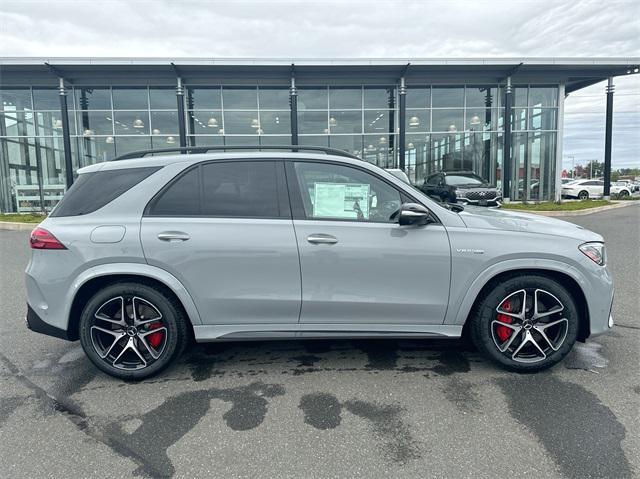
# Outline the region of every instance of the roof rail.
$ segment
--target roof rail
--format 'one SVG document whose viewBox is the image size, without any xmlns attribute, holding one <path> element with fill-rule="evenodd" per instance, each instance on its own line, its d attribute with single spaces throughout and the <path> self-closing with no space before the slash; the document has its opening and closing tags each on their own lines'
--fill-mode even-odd
<svg viewBox="0 0 640 479">
<path fill-rule="evenodd" d="M 259 145 L 255 146 L 235 145 L 212 145 L 208 146 L 195 146 L 140 150 L 124 154 L 117 157 L 109 161 L 117 161 L 136 158 L 141 158 L 156 153 L 191 153 L 195 154 L 200 153 L 205 153 L 211 151 L 246 150 L 254 150 L 258 151 L 269 150 L 290 150 L 294 152 L 302 151 L 323 152 L 329 155 L 333 155 L 357 159 L 362 159 L 357 156 L 342 150 L 318 146 L 284 145 Z"/>
</svg>

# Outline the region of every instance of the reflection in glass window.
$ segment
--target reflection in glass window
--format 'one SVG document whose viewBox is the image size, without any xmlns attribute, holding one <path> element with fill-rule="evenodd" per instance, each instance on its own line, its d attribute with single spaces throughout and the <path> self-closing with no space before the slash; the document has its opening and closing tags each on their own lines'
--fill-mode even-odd
<svg viewBox="0 0 640 479">
<path fill-rule="evenodd" d="M 325 135 L 301 135 L 298 139 L 300 145 L 314 146 L 329 147 L 329 137 Z M 343 136 L 339 137 L 335 135 L 332 139 L 346 138 Z"/>
<path fill-rule="evenodd" d="M 365 133 L 381 133 L 388 132 L 393 133 L 395 126 L 394 110 L 366 110 L 364 113 L 364 129 Z"/>
<path fill-rule="evenodd" d="M 111 99 L 111 91 L 107 88 L 78 88 L 74 88 L 76 100 L 76 109 L 87 110 L 109 110 L 112 108 Z"/>
<path fill-rule="evenodd" d="M 377 87 L 364 87 L 364 109 L 382 109 L 393 108 L 395 105 L 395 89 L 392 87 L 381 88 Z"/>
<path fill-rule="evenodd" d="M 330 111 L 329 125 L 331 133 L 362 133 L 362 115 L 361 111 Z"/>
<path fill-rule="evenodd" d="M 358 154 L 362 152 L 362 135 L 333 135 L 329 137 L 329 147 L 346 151 L 351 153 Z M 319 146 L 326 146 L 326 144 L 318 143 Z M 308 142 L 304 144 L 313 144 Z"/>
<path fill-rule="evenodd" d="M 495 109 L 487 108 L 468 108 L 466 111 L 466 121 L 465 130 L 470 131 L 487 131 L 495 128 L 493 123 L 492 114 Z"/>
<path fill-rule="evenodd" d="M 60 111 L 60 97 L 57 89 L 39 89 L 33 88 L 33 95 L 34 109 L 39 110 L 53 110 Z"/>
<path fill-rule="evenodd" d="M 331 109 L 362 109 L 362 89 L 358 87 L 354 88 L 350 87 L 330 87 L 329 92 L 329 101 Z"/>
<path fill-rule="evenodd" d="M 178 135 L 178 117 L 177 112 L 169 111 L 151 111 L 151 130 L 153 135 L 165 134 Z"/>
<path fill-rule="evenodd" d="M 175 135 L 167 135 L 151 136 L 151 147 L 155 149 L 169 148 L 178 147 L 180 146 L 179 141 L 177 134 Z M 160 156 L 163 153 L 159 153 Z M 168 154 L 173 154 L 171 153 L 165 153 Z"/>
<path fill-rule="evenodd" d="M 150 133 L 148 111 L 130 112 L 114 112 L 115 134 L 137 135 L 146 135 Z"/>
<path fill-rule="evenodd" d="M 101 162 L 107 161 L 115 157 L 115 141 L 113 137 L 84 137 L 79 139 L 81 156 L 80 160 L 81 166 L 85 166 Z"/>
<path fill-rule="evenodd" d="M 553 107 L 557 106 L 557 101 L 558 91 L 556 87 L 535 87 L 531 86 L 529 94 L 529 106 L 536 107 Z"/>
<path fill-rule="evenodd" d="M 233 145 L 253 147 L 259 143 L 259 138 L 255 135 L 251 136 L 225 136 L 224 141 L 224 145 Z"/>
<path fill-rule="evenodd" d="M 257 109 L 257 89 L 254 87 L 223 87 L 223 99 L 224 109 Z"/>
<path fill-rule="evenodd" d="M 434 171 L 458 169 L 463 169 L 464 165 L 463 160 L 463 138 L 461 134 L 457 133 L 448 133 L 444 134 L 431 134 L 431 151 L 430 153 L 434 167 Z"/>
<path fill-rule="evenodd" d="M 411 86 L 407 88 L 406 97 L 406 104 L 407 108 L 429 108 L 431 100 L 430 95 L 431 95 L 429 87 Z"/>
<path fill-rule="evenodd" d="M 174 88 L 150 88 L 149 92 L 151 109 L 168 109 L 173 110 L 177 108 L 177 99 L 176 92 Z"/>
<path fill-rule="evenodd" d="M 35 114 L 38 136 L 62 136 L 62 125 L 61 116 L 58 111 L 48 111 L 46 112 L 36 112 Z M 71 131 L 73 131 L 73 118 L 69 118 Z"/>
<path fill-rule="evenodd" d="M 15 112 L 6 112 L 0 116 L 0 120 L 4 125 L 4 129 L 3 134 L 7 136 L 31 136 L 35 135 L 33 112 L 13 111 Z"/>
<path fill-rule="evenodd" d="M 259 145 L 270 145 L 274 146 L 285 145 L 289 145 L 291 142 L 291 135 L 283 135 L 273 136 L 269 135 L 265 136 L 264 134 L 259 137 Z M 290 150 L 285 150 L 288 151 Z"/>
<path fill-rule="evenodd" d="M 224 133 L 223 116 L 221 111 L 193 111 L 188 113 L 188 128 L 190 133 L 195 134 L 220 134 Z"/>
<path fill-rule="evenodd" d="M 256 111 L 224 111 L 224 134 L 257 134 L 260 127 L 258 112 Z"/>
<path fill-rule="evenodd" d="M 113 135 L 112 112 L 110 111 L 85 111 L 83 112 L 77 112 L 77 123 L 79 127 L 78 133 L 84 136 L 105 135 Z"/>
<path fill-rule="evenodd" d="M 300 134 L 326 134 L 329 132 L 328 127 L 328 119 L 326 111 L 298 111 L 298 128 Z"/>
<path fill-rule="evenodd" d="M 466 86 L 466 104 L 467 108 L 472 107 L 477 108 L 498 106 L 497 88 L 488 86 Z"/>
<path fill-rule="evenodd" d="M 117 110 L 133 110 L 148 109 L 148 92 L 146 88 L 113 88 L 113 107 Z"/>
<path fill-rule="evenodd" d="M 512 90 L 513 100 L 512 105 L 516 107 L 527 107 L 528 88 L 525 86 L 521 87 L 514 87 Z"/>
<path fill-rule="evenodd" d="M 297 102 L 298 110 L 318 109 L 322 109 L 326 110 L 328 107 L 328 94 L 326 86 L 325 88 L 302 88 L 298 89 L 298 97 Z"/>
<path fill-rule="evenodd" d="M 527 108 L 512 108 L 512 130 L 527 130 Z"/>
<path fill-rule="evenodd" d="M 405 124 L 405 130 L 407 134 L 418 132 L 423 132 L 430 131 L 430 112 L 427 110 L 417 110 L 407 109 L 406 113 Z"/>
<path fill-rule="evenodd" d="M 449 108 L 456 107 L 463 108 L 464 91 L 464 87 L 442 86 L 433 86 L 432 99 L 433 108 Z"/>
<path fill-rule="evenodd" d="M 290 119 L 290 111 L 260 111 L 260 124 L 263 134 L 290 134 L 291 130 Z"/>
<path fill-rule="evenodd" d="M 224 143 L 222 135 L 208 135 L 204 136 L 187 136 L 187 144 L 191 146 L 198 146 L 221 145 Z"/>
<path fill-rule="evenodd" d="M 193 88 L 189 87 L 187 90 L 187 109 L 210 110 L 214 110 L 221 109 L 222 105 L 221 100 L 221 91 L 220 87 L 202 88 Z"/>
<path fill-rule="evenodd" d="M 554 108 L 533 108 L 529 110 L 530 120 L 530 129 L 535 130 L 553 130 L 556 128 L 556 124 L 557 110 Z"/>
<path fill-rule="evenodd" d="M 126 137 L 128 136 L 120 136 L 115 138 L 116 149 L 117 155 L 122 155 L 130 152 L 149 149 L 151 148 L 151 142 L 149 136 L 142 136 L 138 137 L 134 136 Z M 176 143 L 167 145 L 167 147 L 176 146 L 180 146 Z"/>
<path fill-rule="evenodd" d="M 31 90 L 27 88 L 20 88 L 18 89 L 0 89 L 0 104 L 5 111 L 24 110 L 32 110 Z"/>
<path fill-rule="evenodd" d="M 289 88 L 278 88 L 260 87 L 258 91 L 259 99 L 260 109 L 284 110 L 289 109 Z"/>
<path fill-rule="evenodd" d="M 464 129 L 463 120 L 463 109 L 458 109 L 444 110 L 434 109 L 432 112 L 433 131 L 442 132 L 452 132 L 461 131 Z"/>
</svg>

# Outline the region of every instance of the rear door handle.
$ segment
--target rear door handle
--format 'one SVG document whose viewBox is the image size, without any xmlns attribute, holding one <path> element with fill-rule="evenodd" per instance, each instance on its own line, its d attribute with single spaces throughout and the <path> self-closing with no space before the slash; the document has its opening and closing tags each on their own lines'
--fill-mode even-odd
<svg viewBox="0 0 640 479">
<path fill-rule="evenodd" d="M 157 236 L 159 240 L 170 242 L 185 241 L 190 239 L 190 235 L 184 232 L 178 231 L 165 231 L 158 234 Z"/>
<path fill-rule="evenodd" d="M 307 237 L 307 242 L 315 244 L 334 244 L 338 242 L 337 238 L 331 235 L 325 234 L 312 234 Z"/>
</svg>

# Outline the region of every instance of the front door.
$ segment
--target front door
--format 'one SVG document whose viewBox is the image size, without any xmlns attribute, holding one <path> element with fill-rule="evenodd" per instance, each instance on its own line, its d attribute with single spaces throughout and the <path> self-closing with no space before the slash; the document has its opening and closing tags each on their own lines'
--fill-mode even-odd
<svg viewBox="0 0 640 479">
<path fill-rule="evenodd" d="M 141 238 L 145 256 L 149 264 L 165 269 L 180 280 L 194 300 L 204 324 L 298 323 L 301 295 L 298 251 L 290 212 L 283 165 L 281 161 L 234 161 L 209 162 L 192 167 L 180 175 L 152 200 L 142 220 Z"/>
<path fill-rule="evenodd" d="M 423 226 L 400 226 L 392 217 L 406 198 L 398 189 L 365 169 L 329 162 L 298 161 L 287 164 L 287 173 L 302 271 L 302 300 L 301 323 L 384 324 L 442 324 L 448 304 L 450 273 L 450 248 L 447 234 L 442 224 L 434 223 Z"/>
</svg>

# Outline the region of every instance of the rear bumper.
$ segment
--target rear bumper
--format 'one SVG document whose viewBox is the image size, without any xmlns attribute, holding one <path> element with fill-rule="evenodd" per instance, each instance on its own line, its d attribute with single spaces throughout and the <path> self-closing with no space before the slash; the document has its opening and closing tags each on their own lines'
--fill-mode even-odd
<svg viewBox="0 0 640 479">
<path fill-rule="evenodd" d="M 31 307 L 27 303 L 27 312 L 26 319 L 27 327 L 32 331 L 47 335 L 66 340 L 71 341 L 73 340 L 69 336 L 67 331 L 51 325 L 43 321 Z"/>
</svg>

